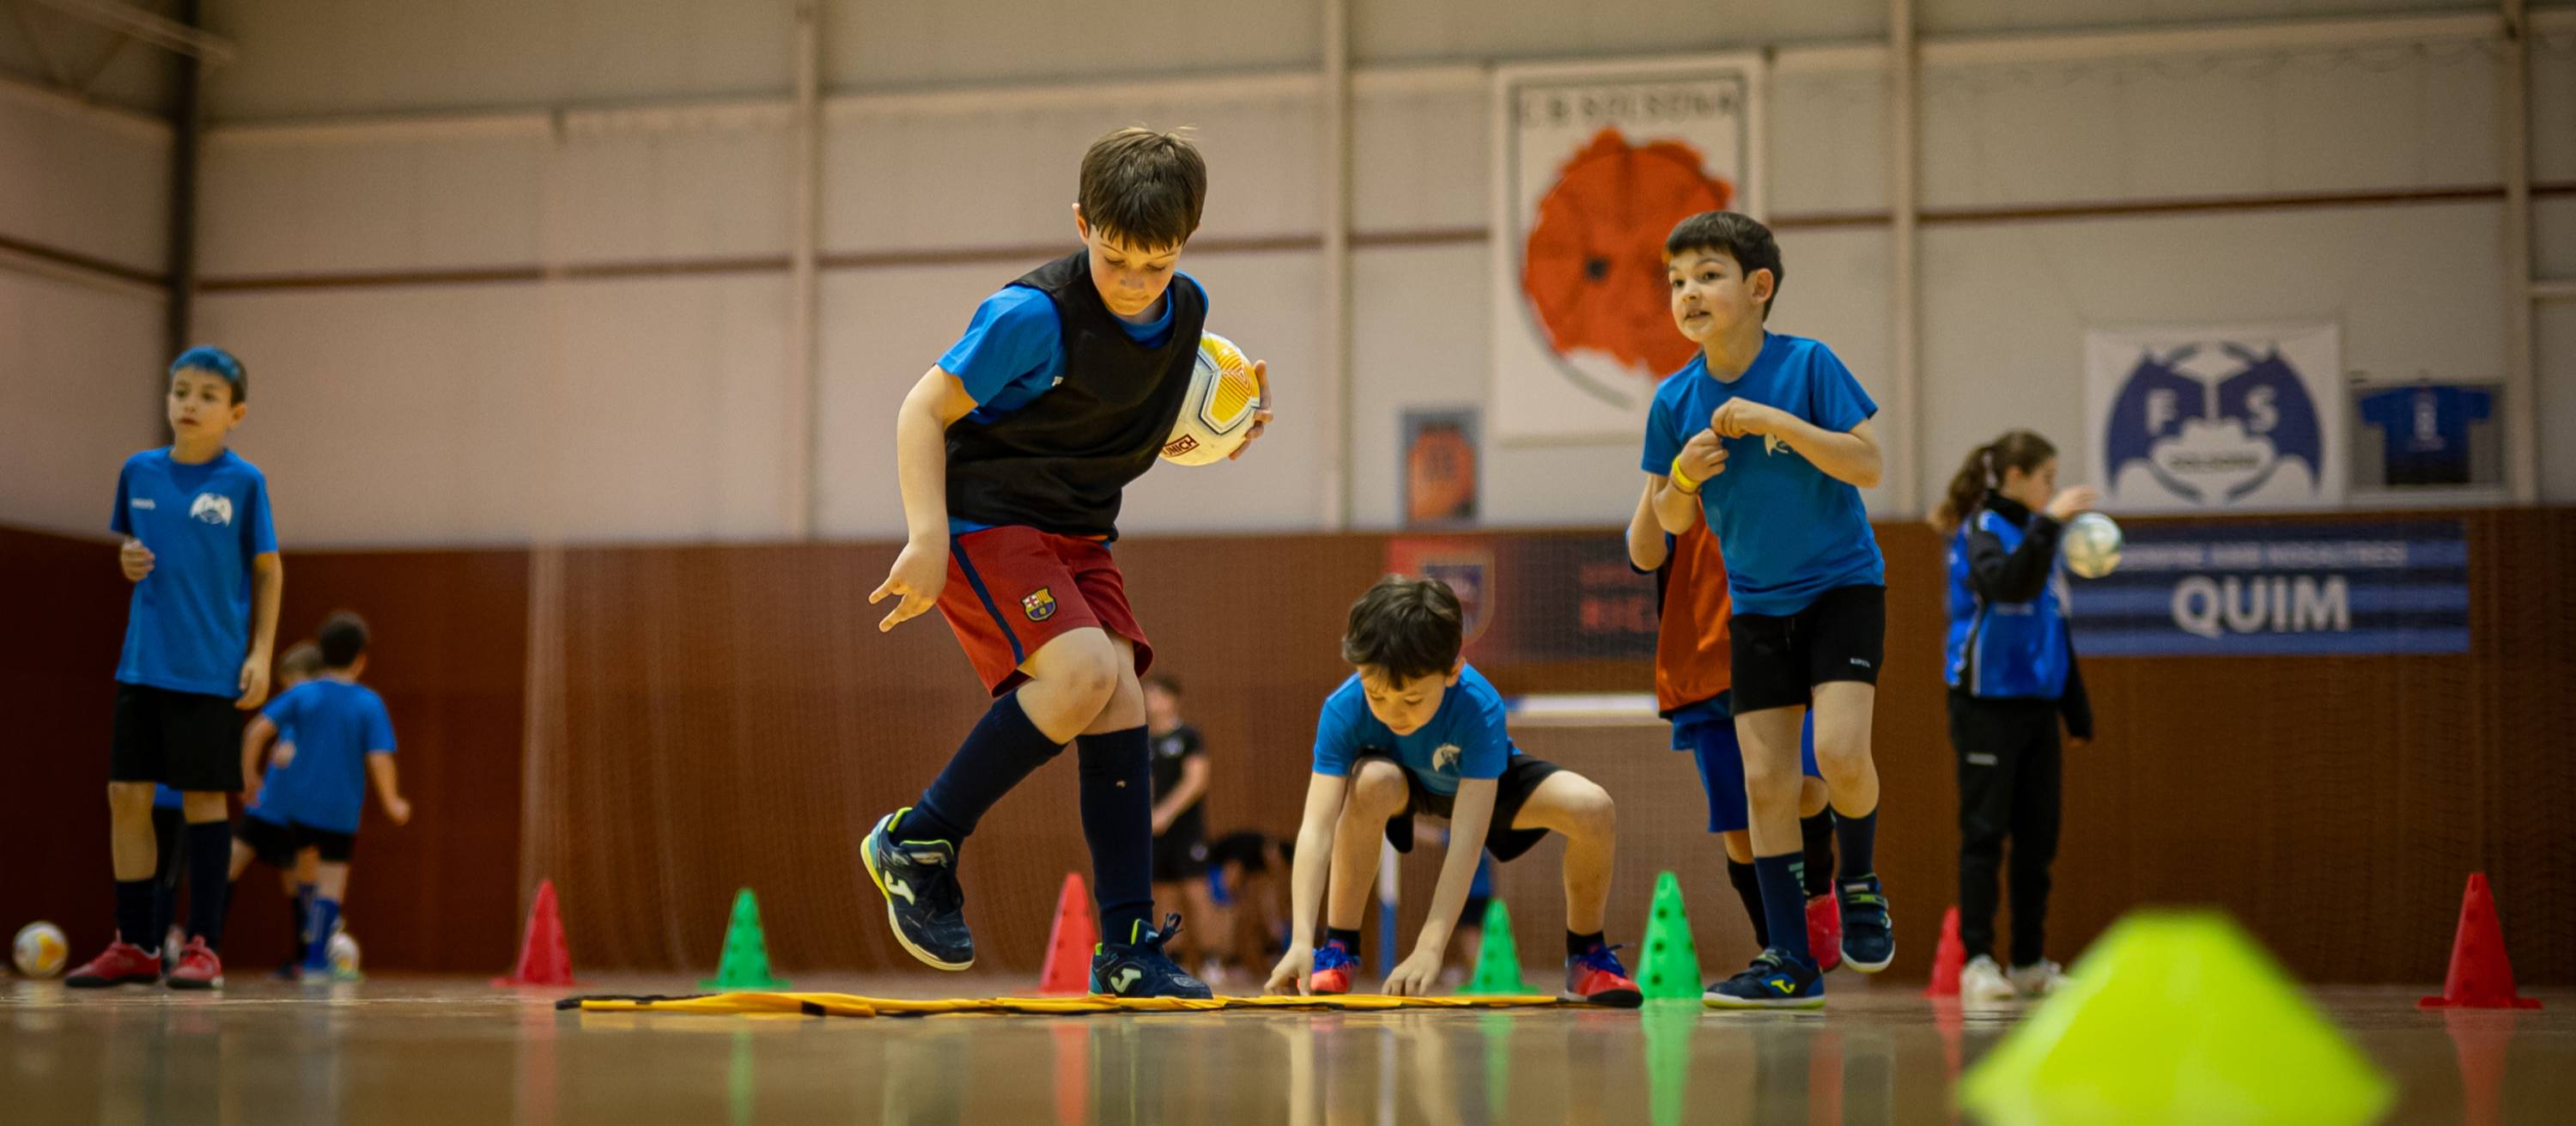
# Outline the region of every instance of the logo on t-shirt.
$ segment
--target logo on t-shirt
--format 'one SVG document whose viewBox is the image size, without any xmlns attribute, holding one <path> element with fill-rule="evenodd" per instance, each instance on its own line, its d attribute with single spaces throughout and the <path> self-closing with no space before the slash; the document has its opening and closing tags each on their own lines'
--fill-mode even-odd
<svg viewBox="0 0 2576 1126">
<path fill-rule="evenodd" d="M 142 498 L 138 497 L 131 500 L 131 507 L 137 510 L 157 510 L 157 502 L 150 498 Z"/>
<path fill-rule="evenodd" d="M 233 506 L 229 497 L 210 492 L 199 494 L 192 503 L 190 510 L 190 518 L 214 525 L 229 525 L 233 519 Z"/>
<path fill-rule="evenodd" d="M 1033 622 L 1042 622 L 1048 620 L 1057 612 L 1057 601 L 1053 598 L 1049 588 L 1041 588 L 1023 597 L 1021 604 L 1027 618 Z"/>
<path fill-rule="evenodd" d="M 1461 748 L 1454 744 L 1442 744 L 1432 752 L 1432 764 L 1435 772 L 1453 772 L 1462 754 Z"/>
</svg>

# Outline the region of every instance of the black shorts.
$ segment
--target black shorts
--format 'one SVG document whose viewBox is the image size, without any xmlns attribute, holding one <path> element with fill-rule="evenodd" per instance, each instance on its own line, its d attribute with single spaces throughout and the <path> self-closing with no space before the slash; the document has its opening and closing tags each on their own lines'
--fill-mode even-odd
<svg viewBox="0 0 2576 1126">
<path fill-rule="evenodd" d="M 1209 851 L 1203 829 L 1195 825 L 1176 823 L 1164 835 L 1152 839 L 1151 882 L 1158 884 L 1182 882 L 1204 876 L 1208 865 Z"/>
<path fill-rule="evenodd" d="M 354 833 L 322 829 L 291 822 L 283 824 L 255 816 L 244 816 L 235 830 L 235 837 L 249 847 L 260 862 L 282 869 L 292 869 L 297 853 L 307 847 L 315 848 L 321 862 L 348 863 L 354 853 Z"/>
<path fill-rule="evenodd" d="M 110 770 L 110 781 L 164 783 L 181 792 L 233 792 L 241 790 L 241 745 L 244 717 L 232 698 L 175 691 L 120 682 L 115 702 Z"/>
<path fill-rule="evenodd" d="M 1525 754 L 1513 756 L 1499 778 L 1495 803 L 1484 846 L 1499 863 L 1516 859 L 1538 843 L 1548 832 L 1544 829 L 1511 829 L 1516 816 L 1541 783 L 1562 768 Z M 1363 755 L 1353 763 L 1354 776 L 1361 764 L 1375 758 L 1395 764 L 1407 783 L 1409 798 L 1407 806 L 1387 822 L 1385 837 L 1399 853 L 1410 853 L 1414 842 L 1414 814 L 1429 814 L 1446 819 L 1452 817 L 1454 796 L 1432 793 L 1398 761 L 1375 755 Z"/>
<path fill-rule="evenodd" d="M 1885 587 L 1872 584 L 1829 589 L 1803 610 L 1786 616 L 1737 614 L 1730 619 L 1733 712 L 1737 715 L 1783 707 L 1809 705 L 1814 685 L 1840 680 L 1875 685 L 1884 654 Z"/>
</svg>

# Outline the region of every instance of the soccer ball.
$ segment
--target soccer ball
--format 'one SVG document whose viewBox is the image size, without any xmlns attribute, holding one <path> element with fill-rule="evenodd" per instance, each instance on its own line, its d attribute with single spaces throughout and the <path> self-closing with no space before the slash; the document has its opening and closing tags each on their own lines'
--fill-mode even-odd
<svg viewBox="0 0 2576 1126">
<path fill-rule="evenodd" d="M 2111 574 L 2119 564 L 2125 539 L 2117 524 L 2102 514 L 2089 512 L 2076 516 L 2066 527 L 2061 538 L 2061 553 L 2067 569 L 2081 578 L 2097 579 Z"/>
<path fill-rule="evenodd" d="M 1206 465 L 1223 460 L 1242 446 L 1252 427 L 1253 416 L 1261 407 L 1260 392 L 1250 362 L 1236 345 L 1215 333 L 1202 333 L 1189 389 L 1173 429 L 1161 451 L 1162 459 L 1184 466 Z"/>
<path fill-rule="evenodd" d="M 327 956 L 335 974 L 346 976 L 356 974 L 360 970 L 361 952 L 357 939 L 344 931 L 334 935 L 328 943 Z"/>
<path fill-rule="evenodd" d="M 26 977 L 42 979 L 53 978 L 64 971 L 69 946 L 63 932 L 51 922 L 39 921 L 25 926 L 15 935 L 13 958 L 17 970 Z"/>
</svg>

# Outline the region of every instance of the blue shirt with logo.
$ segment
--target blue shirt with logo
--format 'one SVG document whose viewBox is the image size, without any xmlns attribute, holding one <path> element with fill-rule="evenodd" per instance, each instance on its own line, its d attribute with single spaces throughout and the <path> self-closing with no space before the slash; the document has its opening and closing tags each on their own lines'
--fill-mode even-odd
<svg viewBox="0 0 2576 1126">
<path fill-rule="evenodd" d="M 1314 751 L 1314 773 L 1347 778 L 1356 759 L 1367 753 L 1395 759 L 1431 793 L 1454 797 L 1460 779 L 1498 779 L 1518 751 L 1508 736 L 1504 699 L 1473 666 L 1464 666 L 1455 685 L 1447 687 L 1433 718 L 1411 734 L 1398 736 L 1369 710 L 1362 681 L 1355 673 L 1329 695 L 1322 708 Z"/>
<path fill-rule="evenodd" d="M 964 334 L 941 358 L 937 366 L 959 379 L 967 395 L 979 405 L 968 417 L 979 422 L 991 422 L 1022 408 L 1061 381 L 1066 363 L 1060 318 L 1051 299 L 1042 291 L 1025 286 L 1006 286 L 980 303 Z M 1114 317 L 1131 339 L 1142 345 L 1159 347 L 1170 336 L 1174 302 L 1159 299 L 1160 312 L 1154 320 L 1141 324 Z M 951 534 L 981 530 L 985 525 L 952 518 Z M 1186 273 L 1178 273 L 1175 280 L 1186 279 L 1197 285 Z"/>
<path fill-rule="evenodd" d="M 253 559 L 278 551 L 265 478 L 255 466 L 228 450 L 202 465 L 178 464 L 166 448 L 139 452 L 128 459 L 120 473 L 111 530 L 138 540 L 155 555 L 152 572 L 134 587 L 118 682 L 182 692 L 230 697 L 238 695 L 241 667 L 249 652 Z"/>
<path fill-rule="evenodd" d="M 2490 418 L 2493 395 L 2478 389 L 2446 385 L 2428 385 L 2377 392 L 2359 400 L 2359 411 L 2365 422 L 2381 429 L 2385 438 L 2384 459 L 2391 484 L 2467 483 L 2472 478 L 2468 434 L 2470 424 Z"/>
<path fill-rule="evenodd" d="M 291 762 L 271 775 L 271 785 L 278 787 L 272 813 L 301 825 L 343 833 L 354 832 L 358 827 L 367 784 L 365 760 L 369 754 L 395 752 L 396 744 L 385 704 L 373 690 L 356 683 L 325 677 L 302 684 L 270 703 L 262 713 L 283 731 L 291 727 L 296 734 Z"/>
<path fill-rule="evenodd" d="M 1827 591 L 1843 586 L 1884 584 L 1884 562 L 1857 488 L 1825 473 L 1778 439 L 1751 435 L 1721 440 L 1728 455 L 1724 470 L 1703 484 L 1699 496 L 1706 517 L 1717 534 L 1727 571 L 1734 613 L 1777 616 L 1797 613 Z M 1709 375 L 1704 354 L 1661 382 L 1650 407 L 1640 467 L 1663 476 L 1690 437 L 1707 428 L 1717 408 L 1738 396 L 1785 411 L 1831 433 L 1845 433 L 1874 416 L 1878 408 L 1848 369 L 1820 341 L 1767 332 L 1761 353 L 1739 378 L 1724 382 Z"/>
</svg>

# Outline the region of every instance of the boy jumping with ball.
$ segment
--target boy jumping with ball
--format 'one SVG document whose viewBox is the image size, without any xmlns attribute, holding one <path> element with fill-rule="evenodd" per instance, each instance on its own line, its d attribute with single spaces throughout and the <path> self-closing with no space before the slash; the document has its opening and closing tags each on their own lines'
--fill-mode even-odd
<svg viewBox="0 0 2576 1126">
<path fill-rule="evenodd" d="M 1109 550 L 1124 487 L 1154 464 L 1188 392 L 1208 305 L 1205 291 L 1175 265 L 1200 219 L 1208 178 L 1202 155 L 1181 135 L 1129 127 L 1099 138 L 1082 159 L 1074 220 L 1083 249 L 1027 273 L 982 302 L 962 338 L 916 384 L 898 411 L 895 456 L 910 538 L 870 600 L 899 599 L 879 628 L 884 631 L 937 606 L 995 701 L 918 801 L 879 820 L 862 846 L 862 861 L 886 904 L 896 940 L 918 959 L 940 970 L 967 970 L 975 959 L 956 870 L 962 847 L 986 812 L 1009 790 L 1073 742 L 1079 758 L 1081 819 L 1092 856 L 1103 945 L 1092 962 L 1092 990 L 1131 997 L 1211 995 L 1163 953 L 1179 920 L 1153 925 L 1151 756 L 1141 678 L 1153 659 Z M 1270 418 L 1263 410 L 1249 434 L 1257 436 Z"/>
<path fill-rule="evenodd" d="M 1604 790 L 1584 777 L 1522 753 L 1508 737 L 1503 700 L 1486 678 L 1462 660 L 1462 606 L 1450 587 L 1436 579 L 1388 576 L 1373 586 L 1351 609 L 1341 648 L 1356 672 L 1326 699 L 1319 721 L 1309 787 L 1292 864 L 1292 943 L 1267 982 L 1272 993 L 1347 994 L 1360 950 L 1359 926 L 1379 864 L 1381 839 L 1409 853 L 1416 814 L 1448 819 L 1451 839 L 1418 943 L 1380 987 L 1391 996 L 1424 996 L 1435 986 L 1482 854 L 1508 863 L 1554 831 L 1566 838 L 1563 875 L 1567 909 L 1565 1001 L 1636 1007 L 1643 997 L 1606 941 L 1604 920 L 1615 853 L 1615 806 Z M 1327 915 L 1324 942 L 1316 942 L 1315 921 L 1320 904 Z"/>
<path fill-rule="evenodd" d="M 1732 711 L 1742 750 L 1753 860 L 1771 944 L 1744 972 L 1710 986 L 1703 999 L 1712 1007 L 1822 1007 L 1823 979 L 1805 927 L 1799 808 L 1801 727 L 1813 709 L 1816 753 L 1836 819 L 1842 960 L 1861 972 L 1880 972 L 1894 957 L 1889 905 L 1873 868 L 1879 793 L 1869 736 L 1885 625 L 1884 564 L 1858 491 L 1878 483 L 1882 460 L 1871 422 L 1877 407 L 1845 366 L 1818 341 L 1767 331 L 1764 324 L 1783 277 L 1781 257 L 1769 229 L 1741 213 L 1707 212 L 1682 220 L 1665 242 L 1671 314 L 1702 354 L 1659 386 L 1649 411 L 1642 462 L 1656 523 L 1678 536 L 1703 519 L 1717 535 L 1729 586 Z"/>
<path fill-rule="evenodd" d="M 121 471 L 111 529 L 126 538 L 119 554 L 123 574 L 135 584 L 118 681 L 108 779 L 118 936 L 102 954 L 66 975 L 69 987 L 101 987 L 161 980 L 160 934 L 154 933 L 158 844 L 152 818 L 155 782 L 181 793 L 189 877 L 188 942 L 167 978 L 172 988 L 215 988 L 223 982 L 218 954 L 226 897 L 229 818 L 226 794 L 241 788 L 238 742 L 243 713 L 266 699 L 283 576 L 264 474 L 228 449 L 225 438 L 246 419 L 247 372 L 236 358 L 219 348 L 197 346 L 182 354 L 171 365 L 166 405 L 171 445 L 131 455 Z"/>
</svg>

